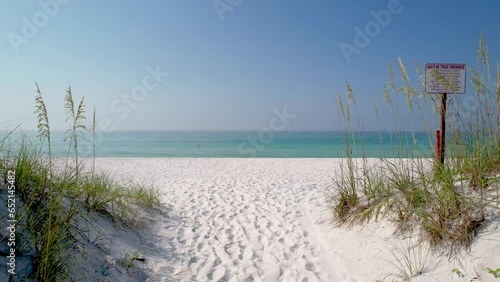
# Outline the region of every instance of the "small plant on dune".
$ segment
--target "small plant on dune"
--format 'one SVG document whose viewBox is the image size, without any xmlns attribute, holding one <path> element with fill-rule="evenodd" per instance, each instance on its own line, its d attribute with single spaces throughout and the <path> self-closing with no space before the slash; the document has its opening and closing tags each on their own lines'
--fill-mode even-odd
<svg viewBox="0 0 500 282">
<path fill-rule="evenodd" d="M 120 259 L 119 263 L 126 269 L 128 269 L 133 266 L 134 261 L 138 260 L 140 261 L 144 261 L 139 251 L 130 251 L 132 252 L 127 252 L 122 259 Z"/>
<path fill-rule="evenodd" d="M 52 179 L 49 181 L 47 177 L 49 170 L 40 154 L 40 150 L 35 146 L 23 141 L 16 156 L 16 163 L 15 167 L 16 175 L 17 191 L 25 211 L 20 217 L 25 219 L 25 227 L 29 234 L 29 240 L 32 242 L 35 253 L 33 257 L 33 270 L 31 277 L 40 281 L 55 281 L 64 279 L 67 275 L 69 271 L 66 252 L 73 237 L 70 231 L 71 221 L 76 211 L 72 205 L 68 207 L 63 206 L 64 197 L 58 187 L 53 186 Z"/>
<path fill-rule="evenodd" d="M 60 202 L 64 199 L 59 196 L 52 195 L 43 205 L 35 211 L 28 214 L 31 223 L 29 226 L 30 232 L 33 236 L 37 253 L 33 261 L 34 267 L 36 271 L 33 275 L 40 281 L 58 281 L 67 278 L 69 271 L 68 259 L 70 255 L 66 252 L 70 247 L 74 239 L 74 235 L 70 232 L 71 222 L 76 212 L 74 208 L 65 209 Z"/>
<path fill-rule="evenodd" d="M 492 275 L 496 278 L 500 278 L 500 268 L 495 269 L 495 270 L 489 267 L 488 266 L 487 271 L 488 273 Z"/>
<path fill-rule="evenodd" d="M 81 176 L 79 183 L 80 194 L 82 194 L 84 203 L 88 211 L 93 211 L 107 213 L 119 219 L 123 219 L 128 215 L 133 215 L 133 205 L 152 207 L 159 203 L 159 193 L 157 189 L 148 186 L 143 183 L 133 183 L 126 187 L 119 186 L 106 172 L 101 172 L 94 175 Z"/>
<path fill-rule="evenodd" d="M 355 149 L 355 137 L 353 132 L 351 129 L 351 116 L 349 103 L 354 101 L 350 99 L 353 98 L 352 93 L 350 90 L 350 86 L 346 85 L 347 91 L 347 101 L 345 104 L 339 93 L 337 96 L 338 106 L 341 116 L 346 122 L 346 127 L 344 130 L 344 141 L 346 157 L 346 163 L 342 162 L 340 165 L 340 173 L 339 180 L 335 182 L 336 187 L 338 194 L 334 196 L 333 201 L 336 203 L 333 209 L 335 216 L 342 221 L 345 221 L 350 215 L 351 209 L 357 206 L 359 201 L 357 192 L 358 182 L 355 174 L 356 170 L 356 165 L 352 159 L 353 149 Z"/>
<path fill-rule="evenodd" d="M 120 187 L 116 189 L 120 191 L 119 196 L 110 202 L 111 206 L 110 213 L 116 218 L 120 220 L 127 225 L 131 224 L 137 227 L 138 222 L 136 220 L 141 211 L 140 207 L 152 207 L 159 204 L 159 192 L 156 188 L 147 186 L 143 183 L 133 183 L 125 187 Z"/>
<path fill-rule="evenodd" d="M 152 186 L 150 187 L 144 183 L 136 182 L 131 186 L 127 189 L 125 189 L 127 196 L 133 203 L 143 205 L 147 207 L 152 207 L 160 203 L 160 194 L 158 189 Z"/>
<path fill-rule="evenodd" d="M 47 191 L 43 186 L 47 180 L 46 178 L 48 174 L 49 170 L 41 160 L 42 158 L 41 153 L 35 149 L 33 145 L 24 140 L 23 140 L 15 156 L 16 160 L 15 168 L 16 176 L 16 182 L 18 187 L 17 191 L 19 196 L 23 199 L 30 200 L 33 198 L 39 198 L 44 197 Z"/>
<path fill-rule="evenodd" d="M 395 268 L 396 272 L 391 274 L 387 274 L 383 279 L 384 280 L 388 278 L 394 278 L 399 279 L 403 281 L 410 281 L 411 278 L 424 274 L 429 268 L 428 258 L 430 254 L 430 250 L 428 246 L 416 246 L 411 243 L 411 240 L 408 240 L 405 245 L 402 241 L 400 245 L 392 245 L 393 250 L 390 250 L 394 260 L 388 262 Z"/>
<path fill-rule="evenodd" d="M 459 278 L 463 278 L 466 276 L 458 269 L 454 269 L 453 268 L 452 273 L 455 273 Z"/>
<path fill-rule="evenodd" d="M 102 173 L 89 177 L 84 177 L 80 184 L 84 195 L 84 199 L 85 205 L 89 211 L 99 211 L 97 212 L 105 211 L 107 204 L 112 202 L 121 196 L 121 191 L 117 189 L 111 178 L 106 173 Z"/>
<path fill-rule="evenodd" d="M 79 171 L 78 154 L 78 146 L 79 132 L 86 130 L 86 127 L 82 121 L 86 119 L 85 114 L 85 109 L 84 100 L 85 96 L 83 96 L 76 109 L 72 93 L 71 87 L 68 87 L 66 94 L 64 98 L 66 115 L 67 115 L 66 121 L 70 121 L 70 129 L 66 130 L 68 135 L 64 140 L 70 140 L 70 145 L 68 153 L 68 157 L 71 150 L 73 148 L 75 160 L 75 177 L 78 178 Z"/>
</svg>

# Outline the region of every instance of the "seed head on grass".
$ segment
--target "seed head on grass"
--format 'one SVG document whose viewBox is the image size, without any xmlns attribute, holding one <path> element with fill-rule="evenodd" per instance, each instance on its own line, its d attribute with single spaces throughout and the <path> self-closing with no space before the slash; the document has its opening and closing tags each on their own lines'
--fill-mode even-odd
<svg viewBox="0 0 500 282">
<path fill-rule="evenodd" d="M 484 38 L 482 33 L 481 32 L 478 44 L 477 59 L 480 62 L 484 64 L 487 64 L 488 60 L 489 61 L 487 49 L 484 42 Z"/>
<path fill-rule="evenodd" d="M 85 96 L 83 96 L 77 108 L 75 110 L 75 105 L 72 93 L 71 87 L 68 87 L 64 100 L 65 101 L 66 121 L 70 123 L 70 129 L 66 130 L 68 135 L 64 140 L 70 140 L 70 144 L 69 151 L 70 152 L 73 144 L 74 155 L 75 157 L 75 175 L 78 179 L 79 170 L 78 155 L 78 143 L 79 131 L 86 131 L 86 127 L 82 120 L 86 120 L 85 113 L 85 107 L 84 100 Z"/>
<path fill-rule="evenodd" d="M 37 90 L 37 94 L 35 98 L 35 112 L 33 112 L 37 115 L 38 125 L 37 124 L 38 132 L 38 136 L 42 141 L 45 137 L 47 140 L 49 159 L 49 168 L 53 167 L 52 166 L 51 159 L 51 141 L 49 121 L 47 108 L 42 96 L 38 83 L 35 83 Z"/>
</svg>

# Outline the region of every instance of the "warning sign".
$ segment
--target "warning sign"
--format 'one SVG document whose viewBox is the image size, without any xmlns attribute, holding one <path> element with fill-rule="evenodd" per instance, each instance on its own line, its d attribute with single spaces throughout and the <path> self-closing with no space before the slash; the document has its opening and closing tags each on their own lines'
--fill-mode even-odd
<svg viewBox="0 0 500 282">
<path fill-rule="evenodd" d="M 428 93 L 436 93 L 459 94 L 464 94 L 466 87 L 466 64 L 452 64 L 432 63 L 428 63 L 425 67 L 425 91 Z"/>
</svg>

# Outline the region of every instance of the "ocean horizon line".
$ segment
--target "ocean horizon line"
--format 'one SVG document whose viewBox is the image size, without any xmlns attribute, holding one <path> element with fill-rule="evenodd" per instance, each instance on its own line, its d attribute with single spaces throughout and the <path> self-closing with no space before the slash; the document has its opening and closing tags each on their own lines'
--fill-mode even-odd
<svg viewBox="0 0 500 282">
<path fill-rule="evenodd" d="M 104 134 L 113 133 L 124 133 L 147 132 L 163 132 L 198 133 L 196 132 L 205 133 L 215 133 L 219 132 L 223 133 L 226 132 L 228 133 L 233 132 L 237 133 L 246 132 L 258 132 L 264 129 L 261 128 L 259 129 L 249 129 L 235 130 L 231 129 L 227 130 L 220 129 L 202 130 L 187 130 L 177 129 L 173 130 L 167 129 L 146 129 L 148 130 L 132 129 L 128 130 L 124 129 L 107 131 L 107 132 L 99 131 Z M 274 133 L 336 133 L 379 133 L 413 133 L 418 134 L 429 133 L 429 131 L 423 130 L 347 130 L 349 131 L 341 130 L 281 130 Z M 33 129 L 18 129 L 17 131 L 34 133 L 39 130 Z M 54 129 L 50 132 L 59 133 L 64 133 L 69 129 Z M 11 130 L 2 129 L 0 133 L 7 132 L 11 132 Z"/>
<path fill-rule="evenodd" d="M 427 132 L 411 132 L 353 131 L 349 132 L 341 131 L 282 131 L 278 132 L 264 131 L 114 131 L 96 136 L 95 154 L 99 157 L 222 157 L 307 158 L 329 158 L 344 157 L 350 155 L 354 157 L 389 157 L 393 156 L 408 157 L 419 155 L 432 155 L 432 143 Z M 64 131 L 53 131 L 51 137 L 52 152 L 56 155 L 67 154 L 68 148 L 68 143 L 64 141 L 67 137 Z M 86 133 L 79 143 L 80 151 L 84 150 L 93 155 L 93 139 L 90 133 Z M 21 131 L 11 136 L 11 140 L 18 138 L 32 140 L 36 139 L 39 145 L 44 141 L 38 139 L 36 131 Z M 346 149 L 346 140 L 350 147 Z"/>
</svg>

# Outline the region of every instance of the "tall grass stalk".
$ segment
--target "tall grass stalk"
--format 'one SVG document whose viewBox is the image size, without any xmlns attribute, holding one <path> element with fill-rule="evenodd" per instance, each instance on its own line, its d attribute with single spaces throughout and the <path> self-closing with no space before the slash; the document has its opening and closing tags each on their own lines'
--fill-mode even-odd
<svg viewBox="0 0 500 282">
<path fill-rule="evenodd" d="M 35 99 L 36 104 L 35 105 L 35 114 L 37 115 L 38 123 L 37 127 L 38 129 L 38 136 L 41 140 L 46 139 L 48 148 L 49 166 L 49 170 L 52 168 L 52 159 L 51 142 L 50 127 L 47 108 L 41 93 L 38 83 L 35 83 L 37 90 L 36 89 L 37 95 Z M 49 171 L 50 175 L 52 173 Z"/>
<path fill-rule="evenodd" d="M 93 154 L 92 173 L 92 177 L 94 177 L 95 171 L 96 150 L 96 111 L 95 107 L 94 107 L 92 119 L 92 130 L 91 128 L 92 134 L 92 144 Z"/>
<path fill-rule="evenodd" d="M 334 182 L 339 193 L 339 198 L 333 209 L 334 213 L 341 221 L 345 221 L 349 216 L 352 208 L 358 205 L 357 184 L 355 174 L 355 165 L 352 158 L 353 148 L 355 151 L 355 144 L 354 131 L 350 131 L 351 125 L 349 99 L 349 94 L 346 95 L 347 102 L 345 104 L 339 93 L 337 96 L 338 107 L 340 112 L 341 118 L 345 120 L 346 122 L 344 130 L 344 142 L 346 157 L 346 165 L 342 161 L 340 164 L 340 174 L 339 179 Z"/>
<path fill-rule="evenodd" d="M 497 116 L 497 129 L 499 129 L 500 131 L 500 66 L 497 62 L 497 85 L 496 89 L 497 107 L 497 113 L 499 113 Z M 498 147 L 500 148 L 500 137 L 499 139 L 499 143 Z M 500 156 L 500 149 L 498 152 Z"/>
<path fill-rule="evenodd" d="M 84 100 L 85 96 L 83 96 L 76 109 L 72 93 L 71 87 L 68 87 L 64 100 L 65 102 L 65 109 L 67 117 L 65 121 L 70 121 L 71 128 L 66 131 L 68 135 L 64 140 L 70 140 L 70 153 L 72 144 L 73 146 L 75 161 L 75 177 L 78 178 L 79 171 L 78 154 L 78 135 L 80 131 L 85 131 L 86 127 L 82 120 L 86 120 L 85 113 L 85 109 Z"/>
</svg>

